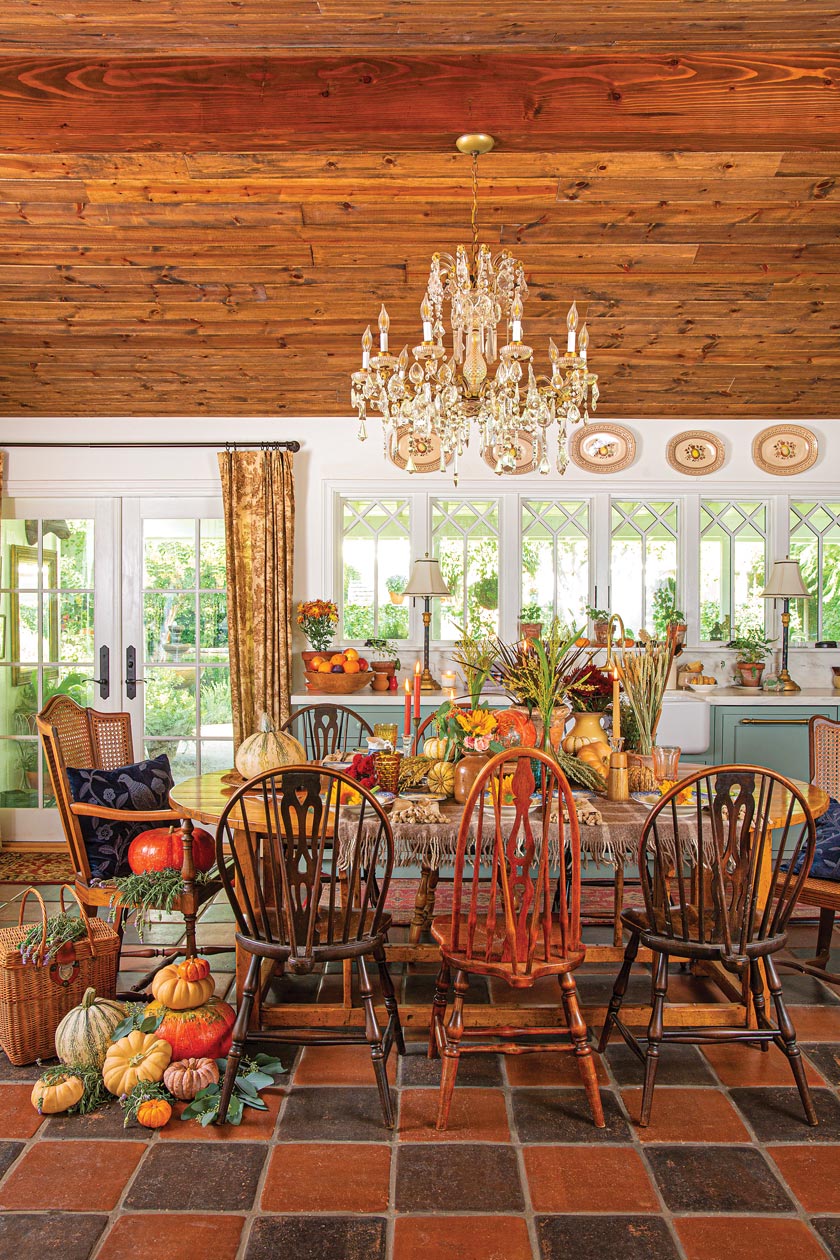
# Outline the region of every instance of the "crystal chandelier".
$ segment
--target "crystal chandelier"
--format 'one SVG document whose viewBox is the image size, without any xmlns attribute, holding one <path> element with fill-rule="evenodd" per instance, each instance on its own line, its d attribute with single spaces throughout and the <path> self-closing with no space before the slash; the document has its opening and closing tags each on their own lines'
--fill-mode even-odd
<svg viewBox="0 0 840 1260">
<path fill-rule="evenodd" d="M 438 443 L 441 472 L 452 462 L 456 486 L 459 462 L 475 425 L 482 454 L 498 474 L 513 473 L 527 453 L 522 444 L 527 442 L 540 474 L 550 473 L 549 439 L 556 426 L 556 469 L 561 475 L 568 465 L 568 426 L 589 420 L 589 409 L 595 411 L 599 394 L 596 375 L 589 370 L 587 360 L 589 337 L 585 324 L 578 333 L 578 311 L 573 301 L 567 317 L 567 344 L 565 354 L 549 339 L 550 376 L 535 374 L 532 349 L 522 341 L 524 305 L 528 292 L 522 263 L 505 250 L 494 256 L 489 246 L 478 243 L 478 156 L 493 149 L 492 136 L 464 135 L 455 142 L 460 151 L 472 156 L 472 250 L 458 246 L 455 258 L 445 252 L 433 254 L 427 287 L 421 306 L 422 342 L 410 352 L 406 345 L 397 357 L 389 351 L 389 316 L 383 303 L 379 317 L 379 353 L 372 356 L 373 337 L 369 326 L 362 337 L 362 367 L 351 375 L 351 401 L 359 416 L 359 440 L 365 440 L 369 411 L 382 417 L 385 457 L 395 457 L 398 441 L 407 438 L 406 472 L 416 472 L 414 457 Z M 452 351 L 446 350 L 444 312 L 448 303 Z"/>
</svg>

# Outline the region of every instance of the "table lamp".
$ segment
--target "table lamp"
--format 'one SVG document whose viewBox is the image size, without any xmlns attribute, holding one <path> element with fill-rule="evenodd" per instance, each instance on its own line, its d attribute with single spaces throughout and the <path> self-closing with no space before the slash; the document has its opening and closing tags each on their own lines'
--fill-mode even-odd
<svg viewBox="0 0 840 1260">
<path fill-rule="evenodd" d="M 767 599 L 780 599 L 784 602 L 781 617 L 783 630 L 782 637 L 782 667 L 779 674 L 779 681 L 783 684 L 779 690 L 785 692 L 798 692 L 802 689 L 791 678 L 788 671 L 789 634 L 790 620 L 789 601 L 793 598 L 810 598 L 810 593 L 806 587 L 801 573 L 798 561 L 787 557 L 783 560 L 774 562 L 770 577 L 762 596 Z"/>
<path fill-rule="evenodd" d="M 423 671 L 421 677 L 421 691 L 440 691 L 440 684 L 431 674 L 429 666 L 430 623 L 431 619 L 430 602 L 432 597 L 447 597 L 451 594 L 441 574 L 438 560 L 430 558 L 427 551 L 424 559 L 415 561 L 412 573 L 403 593 L 415 599 L 420 598 L 424 599 L 423 622 L 424 629 L 423 658 Z"/>
</svg>

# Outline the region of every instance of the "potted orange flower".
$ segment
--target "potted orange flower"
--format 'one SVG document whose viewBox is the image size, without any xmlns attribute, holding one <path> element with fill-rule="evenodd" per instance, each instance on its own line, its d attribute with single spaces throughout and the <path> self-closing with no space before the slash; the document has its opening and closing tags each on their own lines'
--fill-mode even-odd
<svg viewBox="0 0 840 1260">
<path fill-rule="evenodd" d="M 320 599 L 299 602 L 297 610 L 297 622 L 312 649 L 302 653 L 305 669 L 310 669 L 311 660 L 328 649 L 334 637 L 338 620 L 338 612 L 336 602 Z"/>
</svg>

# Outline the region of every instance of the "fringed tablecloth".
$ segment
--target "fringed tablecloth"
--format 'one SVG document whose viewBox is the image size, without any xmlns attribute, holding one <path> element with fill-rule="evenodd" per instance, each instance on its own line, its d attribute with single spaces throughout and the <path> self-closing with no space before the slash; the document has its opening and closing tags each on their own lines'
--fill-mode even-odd
<svg viewBox="0 0 840 1260">
<path fill-rule="evenodd" d="M 636 861 L 641 830 L 649 811 L 648 807 L 636 801 L 621 803 L 598 798 L 594 805 L 601 816 L 601 822 L 589 825 L 580 819 L 581 850 L 583 859 L 617 868 Z M 453 801 L 441 806 L 442 821 L 434 823 L 392 823 L 395 866 L 423 866 L 435 870 L 454 863 L 462 807 Z M 350 864 L 350 850 L 357 834 L 357 819 L 344 817 L 339 824 L 339 869 L 347 869 Z M 696 846 L 696 815 L 679 818 L 683 843 Z M 667 813 L 662 814 L 659 821 L 659 836 L 664 845 L 673 844 L 673 831 Z M 379 820 L 372 818 L 363 824 L 362 844 L 375 836 Z M 542 833 L 538 812 L 531 815 L 533 834 L 538 841 Z M 710 829 L 704 828 L 704 850 L 711 845 Z M 557 864 L 559 854 L 549 852 L 552 864 Z"/>
</svg>

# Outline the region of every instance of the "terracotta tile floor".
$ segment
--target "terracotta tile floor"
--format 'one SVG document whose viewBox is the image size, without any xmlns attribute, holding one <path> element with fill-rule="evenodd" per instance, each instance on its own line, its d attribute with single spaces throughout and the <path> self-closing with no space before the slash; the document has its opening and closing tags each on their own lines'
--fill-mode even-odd
<svg viewBox="0 0 840 1260">
<path fill-rule="evenodd" d="M 211 1255 L 217 1260 L 549 1260 L 750 1260 L 763 1252 L 794 1260 L 840 1255 L 840 1003 L 835 992 L 808 980 L 784 976 L 822 1123 L 816 1131 L 806 1128 L 786 1064 L 776 1051 L 763 1055 L 744 1047 L 668 1048 L 663 1055 L 650 1128 L 638 1129 L 641 1071 L 624 1045 L 613 1045 L 598 1064 L 607 1128 L 598 1133 L 589 1118 L 574 1062 L 564 1056 L 474 1057 L 463 1061 L 447 1134 L 433 1130 L 439 1065 L 425 1058 L 425 1038 L 409 1040 L 407 1057 L 390 1065 L 397 1100 L 397 1127 L 384 1129 L 366 1048 L 319 1047 L 283 1052 L 290 1071 L 267 1096 L 269 1114 L 249 1113 L 239 1130 L 206 1129 L 174 1119 L 165 1131 L 124 1130 L 116 1105 L 87 1118 L 38 1118 L 27 1099 L 37 1068 L 13 1068 L 0 1056 L 0 1259 L 125 1260 L 144 1252 L 165 1253 L 173 1260 Z M 602 1000 L 612 969 L 579 972 L 582 1000 Z M 403 994 L 423 1002 L 432 990 L 428 969 L 404 975 L 396 968 Z M 220 992 L 232 998 L 232 954 L 212 958 Z M 309 977 L 309 1001 L 334 994 L 340 976 Z M 227 908 L 210 906 L 214 937 L 224 941 Z M 171 942 L 178 929 L 170 922 L 152 930 L 151 938 Z M 16 906 L 0 906 L 0 923 L 12 922 Z M 677 991 L 691 995 L 692 980 L 682 975 Z M 480 999 L 494 1001 L 494 986 L 484 986 Z M 797 942 L 814 930 L 796 925 Z"/>
</svg>

